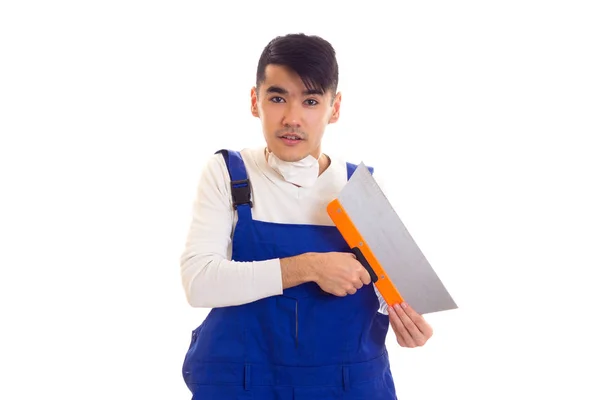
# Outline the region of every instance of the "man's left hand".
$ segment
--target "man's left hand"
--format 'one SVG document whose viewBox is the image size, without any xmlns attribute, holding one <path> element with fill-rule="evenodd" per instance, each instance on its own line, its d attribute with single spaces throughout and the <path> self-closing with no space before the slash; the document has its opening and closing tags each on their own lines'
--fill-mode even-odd
<svg viewBox="0 0 600 400">
<path fill-rule="evenodd" d="M 423 346 L 431 338 L 433 331 L 431 327 L 420 314 L 419 314 L 406 303 L 402 303 L 402 306 L 397 304 L 393 307 L 388 307 L 390 323 L 396 335 L 397 341 L 401 346 L 411 348 Z"/>
</svg>

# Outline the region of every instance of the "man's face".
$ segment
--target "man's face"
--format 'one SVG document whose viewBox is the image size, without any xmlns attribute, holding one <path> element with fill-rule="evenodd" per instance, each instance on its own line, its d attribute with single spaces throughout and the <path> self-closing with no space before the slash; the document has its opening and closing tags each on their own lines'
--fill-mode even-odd
<svg viewBox="0 0 600 400">
<path fill-rule="evenodd" d="M 308 91 L 299 76 L 293 71 L 285 67 L 277 65 L 267 65 L 265 73 L 265 81 L 260 85 L 258 94 L 256 88 L 252 88 L 251 95 L 251 110 L 253 115 L 261 119 L 265 140 L 270 151 L 284 161 L 298 161 L 310 154 L 317 158 L 321 152 L 321 142 L 326 126 L 338 120 L 341 97 L 339 93 L 333 99 L 331 91 L 324 93 L 317 91 Z"/>
</svg>

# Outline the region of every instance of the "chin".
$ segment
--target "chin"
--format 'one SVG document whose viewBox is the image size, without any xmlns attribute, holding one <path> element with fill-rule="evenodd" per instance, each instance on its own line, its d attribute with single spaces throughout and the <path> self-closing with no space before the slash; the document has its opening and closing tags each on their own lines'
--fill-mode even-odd
<svg viewBox="0 0 600 400">
<path fill-rule="evenodd" d="M 283 161 L 289 162 L 293 162 L 298 161 L 306 157 L 302 154 L 295 152 L 297 153 L 292 153 L 288 151 L 280 152 L 282 151 L 273 151 L 273 152 L 277 157 Z"/>
<path fill-rule="evenodd" d="M 284 161 L 291 162 L 302 160 L 304 158 L 310 153 L 304 146 L 288 147 L 284 145 L 278 145 L 276 146 L 269 146 L 270 151 L 274 153 L 278 158 Z"/>
</svg>

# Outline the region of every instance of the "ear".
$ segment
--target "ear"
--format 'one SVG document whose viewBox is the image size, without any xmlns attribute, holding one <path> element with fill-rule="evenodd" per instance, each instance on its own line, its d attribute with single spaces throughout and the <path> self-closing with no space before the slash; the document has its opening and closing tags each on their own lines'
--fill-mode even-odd
<svg viewBox="0 0 600 400">
<path fill-rule="evenodd" d="M 251 90 L 251 112 L 253 116 L 258 118 L 259 117 L 258 108 L 258 96 L 257 89 L 258 88 L 254 87 Z"/>
<path fill-rule="evenodd" d="M 340 110 L 342 95 L 338 92 L 335 97 L 333 102 L 332 109 L 332 113 L 328 123 L 334 123 L 338 121 L 340 114 Z"/>
</svg>

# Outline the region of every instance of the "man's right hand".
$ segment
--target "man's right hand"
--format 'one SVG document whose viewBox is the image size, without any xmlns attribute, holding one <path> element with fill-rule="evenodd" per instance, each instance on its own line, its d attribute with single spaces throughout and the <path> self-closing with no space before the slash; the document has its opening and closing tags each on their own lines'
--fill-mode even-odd
<svg viewBox="0 0 600 400">
<path fill-rule="evenodd" d="M 352 253 L 334 252 L 329 252 L 325 253 L 306 253 L 299 255 L 281 259 L 282 279 L 283 289 L 285 289 L 308 282 L 313 281 L 319 285 L 322 290 L 333 295 L 341 297 L 354 294 L 363 286 L 371 283 L 371 279 L 368 272 Z"/>
<path fill-rule="evenodd" d="M 352 253 L 330 252 L 328 253 L 318 253 L 316 256 L 316 262 L 313 266 L 314 280 L 321 288 L 325 292 L 341 297 L 354 294 L 363 286 L 371 283 L 371 278 L 368 272 Z"/>
</svg>

